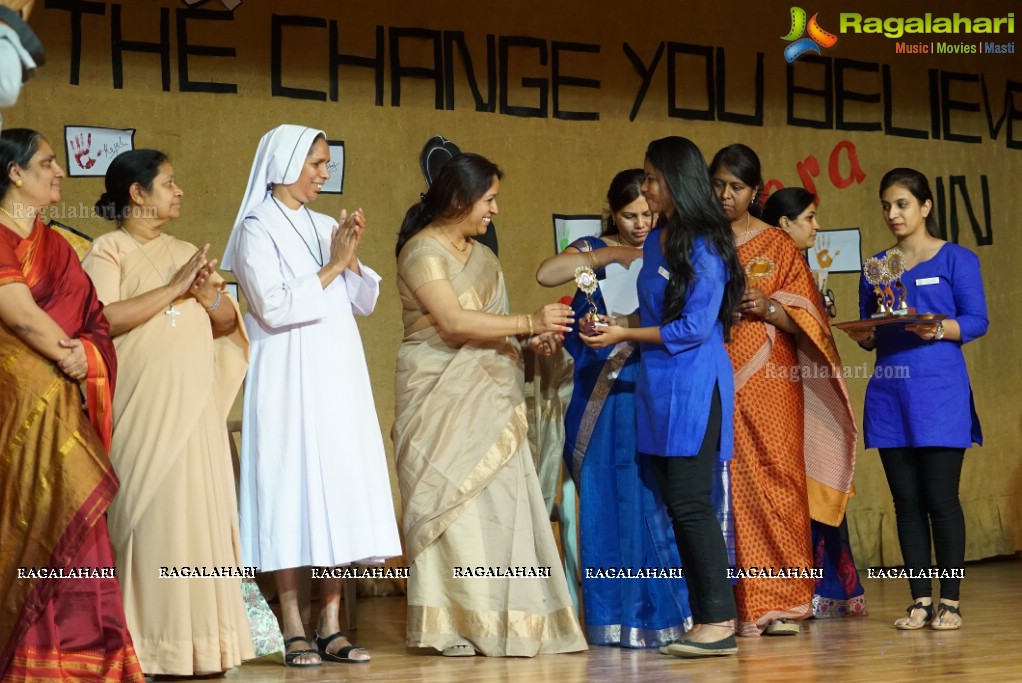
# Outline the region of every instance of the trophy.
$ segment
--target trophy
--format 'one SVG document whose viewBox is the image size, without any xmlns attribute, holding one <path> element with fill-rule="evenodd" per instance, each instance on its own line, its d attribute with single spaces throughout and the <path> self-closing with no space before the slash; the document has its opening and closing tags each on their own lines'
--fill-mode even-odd
<svg viewBox="0 0 1022 683">
<path fill-rule="evenodd" d="M 915 312 L 907 303 L 907 291 L 901 281 L 904 271 L 904 255 L 899 249 L 890 249 L 882 258 L 872 257 L 866 261 L 863 270 L 865 279 L 873 286 L 873 292 L 876 297 L 877 305 L 877 310 L 870 318 L 881 318 L 891 316 L 903 316 Z"/>
<path fill-rule="evenodd" d="M 893 315 L 906 315 L 912 310 L 907 304 L 907 291 L 901 281 L 905 271 L 904 264 L 904 255 L 898 248 L 892 248 L 886 253 L 887 270 L 890 278 L 893 282 L 894 286 L 893 293 Z"/>
<path fill-rule="evenodd" d="M 592 297 L 598 286 L 598 279 L 593 269 L 588 266 L 579 266 L 575 271 L 574 277 L 577 287 L 585 295 L 590 311 L 580 319 L 580 332 L 588 337 L 597 334 L 597 326 L 602 324 L 599 320 L 597 307 Z"/>
<path fill-rule="evenodd" d="M 866 262 L 863 267 L 864 276 L 868 284 L 873 285 L 873 293 L 876 298 L 877 306 L 877 311 L 870 317 L 883 317 L 890 314 L 884 291 L 881 287 L 886 284 L 888 277 L 885 260 L 882 260 L 876 257 L 871 257 Z"/>
<path fill-rule="evenodd" d="M 881 325 L 910 325 L 920 323 L 932 323 L 946 319 L 948 314 L 932 313 L 917 314 L 916 309 L 907 303 L 907 290 L 902 281 L 905 271 L 905 256 L 898 248 L 892 248 L 879 257 L 868 258 L 863 267 L 863 275 L 868 284 L 872 285 L 877 307 L 877 311 L 865 319 L 837 323 L 836 327 L 850 333 L 865 330 L 874 330 Z"/>
</svg>

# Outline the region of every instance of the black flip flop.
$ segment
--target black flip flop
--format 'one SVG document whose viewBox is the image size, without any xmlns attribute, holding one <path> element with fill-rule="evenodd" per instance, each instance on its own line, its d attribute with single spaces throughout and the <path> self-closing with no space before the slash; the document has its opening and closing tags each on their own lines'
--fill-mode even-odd
<svg viewBox="0 0 1022 683">
<path fill-rule="evenodd" d="M 372 660 L 368 659 L 353 659 L 349 657 L 350 653 L 355 650 L 360 650 L 367 652 L 365 648 L 355 645 L 351 645 L 340 648 L 336 653 L 331 653 L 327 651 L 328 645 L 336 639 L 346 637 L 344 633 L 339 631 L 326 637 L 320 637 L 318 630 L 315 635 L 316 644 L 319 649 L 320 655 L 323 660 L 338 663 L 367 664 Z"/>
</svg>

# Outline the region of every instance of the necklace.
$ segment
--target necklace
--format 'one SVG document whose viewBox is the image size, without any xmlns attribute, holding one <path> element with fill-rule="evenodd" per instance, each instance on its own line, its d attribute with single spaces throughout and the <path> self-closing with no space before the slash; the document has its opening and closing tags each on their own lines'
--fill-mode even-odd
<svg viewBox="0 0 1022 683">
<path fill-rule="evenodd" d="M 303 205 L 313 228 L 313 236 L 318 248 L 319 258 L 317 259 L 309 243 L 291 220 L 276 197 L 272 197 L 277 207 L 306 247 L 310 255 L 319 267 L 323 267 L 325 260 L 323 256 L 322 247 L 319 241 L 315 226 L 315 223 L 307 207 Z"/>
<path fill-rule="evenodd" d="M 447 231 L 441 227 L 440 229 L 441 231 L 448 240 L 452 247 L 458 251 L 458 252 L 463 253 L 468 249 L 469 243 L 467 239 L 463 241 L 463 246 L 459 247 L 451 238 Z"/>
<path fill-rule="evenodd" d="M 751 216 L 747 211 L 745 226 L 741 233 L 735 233 L 735 239 L 737 244 L 743 244 L 748 241 L 751 229 Z M 734 230 L 734 226 L 732 226 L 733 232 Z"/>
<path fill-rule="evenodd" d="M 158 276 L 162 280 L 165 285 L 169 285 L 170 279 L 163 276 L 158 268 L 144 249 L 142 244 L 122 225 L 118 227 L 134 242 L 137 250 L 144 256 Z M 172 300 L 164 314 L 170 318 L 170 327 L 176 327 L 176 318 L 181 315 L 180 311 L 175 309 L 175 302 Z M 161 239 L 167 251 L 176 272 L 177 268 L 176 262 L 170 249 L 166 242 Z"/>
<path fill-rule="evenodd" d="M 20 233 L 23 229 L 20 223 L 7 209 L 0 205 L 0 211 L 11 220 Z M 27 237 L 31 233 L 30 229 L 23 237 Z"/>
</svg>

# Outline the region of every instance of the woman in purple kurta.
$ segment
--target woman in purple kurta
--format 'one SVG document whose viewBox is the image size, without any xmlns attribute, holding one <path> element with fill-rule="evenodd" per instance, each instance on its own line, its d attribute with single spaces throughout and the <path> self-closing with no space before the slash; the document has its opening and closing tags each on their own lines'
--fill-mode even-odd
<svg viewBox="0 0 1022 683">
<path fill-rule="evenodd" d="M 979 260 L 970 250 L 938 239 L 931 192 L 925 176 L 911 169 L 900 168 L 890 171 L 882 180 L 880 194 L 885 220 L 895 237 L 897 244 L 874 258 L 904 261 L 902 280 L 909 304 L 920 313 L 943 313 L 947 319 L 904 327 L 886 326 L 850 335 L 866 350 L 877 349 L 876 369 L 867 389 L 864 413 L 865 447 L 878 448 L 894 500 L 900 544 L 906 568 L 918 572 L 930 567 L 931 531 L 940 579 L 940 602 L 935 616 L 929 578 L 909 578 L 914 604 L 907 609 L 908 615 L 894 622 L 897 629 L 914 630 L 930 624 L 937 630 L 959 629 L 962 623 L 959 601 L 960 574 L 964 563 L 965 527 L 958 489 L 965 449 L 983 442 L 961 346 L 987 333 L 988 321 Z M 876 294 L 864 275 L 860 283 L 860 314 L 864 319 L 877 311 Z"/>
</svg>

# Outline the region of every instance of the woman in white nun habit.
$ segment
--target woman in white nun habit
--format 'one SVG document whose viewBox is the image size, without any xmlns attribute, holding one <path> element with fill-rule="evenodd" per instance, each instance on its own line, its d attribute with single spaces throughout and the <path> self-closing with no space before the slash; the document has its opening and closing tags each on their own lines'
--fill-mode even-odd
<svg viewBox="0 0 1022 683">
<path fill-rule="evenodd" d="M 401 554 L 384 449 L 361 340 L 354 316 L 371 314 L 378 298 L 380 277 L 355 256 L 366 226 L 362 210 L 340 213 L 339 220 L 309 210 L 306 205 L 317 197 L 328 177 L 329 149 L 323 131 L 283 124 L 267 133 L 259 143 L 245 194 L 223 258 L 223 268 L 234 272 L 249 303 L 246 323 L 251 339 L 251 362 L 244 395 L 240 522 L 244 564 L 274 572 L 281 603 L 282 632 L 286 641 L 285 663 L 291 666 L 318 666 L 323 662 L 367 663 L 368 652 L 350 643 L 339 629 L 340 578 L 323 578 L 320 588 L 322 603 L 313 644 L 304 631 L 297 599 L 296 567 L 334 567 L 354 563 L 376 563 Z"/>
</svg>

